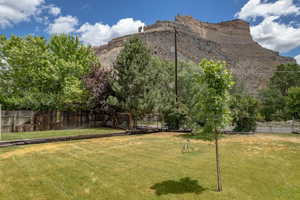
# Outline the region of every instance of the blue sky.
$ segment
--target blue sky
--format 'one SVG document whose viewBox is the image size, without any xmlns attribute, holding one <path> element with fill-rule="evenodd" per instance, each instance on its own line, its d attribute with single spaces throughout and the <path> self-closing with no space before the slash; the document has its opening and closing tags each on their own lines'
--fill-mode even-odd
<svg viewBox="0 0 300 200">
<path fill-rule="evenodd" d="M 21 36 L 32 34 L 48 37 L 52 34 L 62 33 L 77 34 L 81 38 L 82 42 L 93 45 L 99 45 L 104 44 L 113 38 L 131 33 L 136 32 L 138 26 L 152 24 L 159 20 L 173 20 L 177 14 L 184 15 L 189 15 L 204 22 L 219 22 L 239 18 L 248 21 L 251 26 L 251 33 L 253 38 L 263 46 L 270 49 L 278 51 L 283 55 L 296 57 L 300 60 L 300 0 L 225 0 L 227 1 L 215 0 L 204 1 L 198 0 L 89 0 L 0 0 L 0 33 L 9 36 L 13 34 Z"/>
</svg>

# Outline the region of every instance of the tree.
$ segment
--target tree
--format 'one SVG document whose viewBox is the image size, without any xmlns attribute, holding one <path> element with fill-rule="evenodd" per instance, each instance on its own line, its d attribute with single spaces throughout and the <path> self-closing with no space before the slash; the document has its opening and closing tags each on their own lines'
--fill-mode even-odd
<svg viewBox="0 0 300 200">
<path fill-rule="evenodd" d="M 195 131 L 199 130 L 199 128 L 204 124 L 204 120 L 203 113 L 199 112 L 199 107 L 197 106 L 202 94 L 201 93 L 205 87 L 201 84 L 198 83 L 200 79 L 203 74 L 201 69 L 198 65 L 193 63 L 181 62 L 179 66 L 182 66 L 179 72 L 178 78 L 179 82 L 179 99 L 180 105 L 179 107 L 181 112 L 184 116 L 185 123 L 187 127 L 191 128 Z"/>
<path fill-rule="evenodd" d="M 234 130 L 237 131 L 245 132 L 254 131 L 256 130 L 256 121 L 258 105 L 258 101 L 255 98 L 245 94 L 234 94 L 231 99 L 231 103 L 230 108 L 231 106 L 231 111 L 233 114 L 233 122 L 235 123 L 235 127 Z"/>
<path fill-rule="evenodd" d="M 300 86 L 300 67 L 298 64 L 294 63 L 290 63 L 288 64 L 283 64 L 278 66 L 276 71 L 270 80 L 269 87 L 272 88 L 278 89 L 281 92 L 282 96 L 286 96 L 290 87 L 295 87 Z"/>
<path fill-rule="evenodd" d="M 94 65 L 92 68 L 90 73 L 84 77 L 84 82 L 85 86 L 89 92 L 89 94 L 90 94 L 88 103 L 90 108 L 94 110 L 105 112 L 109 113 L 111 107 L 108 105 L 107 100 L 109 96 L 113 94 L 113 91 L 111 86 L 110 81 L 114 78 L 112 69 L 110 68 L 103 67 L 100 65 Z"/>
<path fill-rule="evenodd" d="M 131 128 L 136 125 L 136 120 L 150 111 L 148 110 L 152 110 L 153 102 L 146 100 L 150 100 L 147 97 L 152 89 L 150 82 L 153 81 L 149 76 L 151 70 L 150 63 L 151 57 L 149 49 L 147 49 L 141 40 L 137 37 L 131 37 L 125 44 L 124 48 L 117 57 L 114 68 L 116 69 L 116 77 L 111 84 L 114 94 L 113 96 L 110 96 L 108 100 L 111 105 L 118 106 L 122 110 L 130 113 L 133 119 L 134 125 L 132 123 L 130 126 Z"/>
<path fill-rule="evenodd" d="M 197 99 L 196 103 L 194 107 L 202 114 L 198 115 L 199 119 L 195 121 L 204 120 L 204 129 L 205 131 L 214 135 L 215 142 L 216 156 L 217 180 L 217 191 L 222 191 L 221 172 L 218 140 L 220 135 L 220 129 L 223 128 L 230 123 L 231 117 L 229 106 L 229 102 L 230 98 L 229 91 L 233 84 L 232 77 L 230 73 L 225 69 L 225 63 L 220 62 L 210 61 L 205 59 L 201 61 L 200 66 L 202 72 L 197 73 L 194 77 L 198 84 L 203 86 L 201 90 L 200 90 L 195 98 Z"/>
<path fill-rule="evenodd" d="M 289 113 L 294 117 L 292 118 L 300 119 L 300 87 L 291 87 L 293 88 L 289 88 L 287 98 L 286 96 L 287 101 L 287 105 Z"/>
<path fill-rule="evenodd" d="M 82 77 L 89 72 L 91 65 L 98 61 L 91 48 L 82 45 L 76 37 L 64 35 L 58 35 L 53 37 L 48 41 L 41 37 L 28 36 L 24 38 L 13 36 L 9 39 L 1 37 L 0 42 L 1 49 L 0 52 L 0 60 L 5 60 L 8 67 L 4 70 L 0 71 L 1 92 L 0 97 L 1 103 L 8 109 L 54 110 L 73 109 L 80 108 L 86 101 L 88 94 L 83 85 Z"/>
<path fill-rule="evenodd" d="M 272 88 L 268 88 L 266 89 L 261 91 L 259 95 L 259 98 L 261 102 L 260 111 L 261 113 L 264 117 L 266 121 L 279 120 L 284 120 L 288 118 L 286 110 L 286 102 L 285 98 L 278 89 Z"/>
<path fill-rule="evenodd" d="M 261 103 L 262 103 L 260 112 L 262 113 L 267 121 L 276 120 L 286 120 L 291 117 L 287 110 L 287 106 L 286 97 L 288 93 L 289 88 L 294 87 L 300 87 L 300 66 L 295 63 L 291 63 L 289 64 L 283 64 L 278 66 L 276 71 L 271 78 L 267 88 L 261 91 L 259 95 Z"/>
<path fill-rule="evenodd" d="M 156 56 L 152 56 L 150 61 L 149 68 L 147 72 L 147 76 L 149 77 L 148 84 L 150 90 L 146 97 L 148 102 L 152 102 L 152 108 L 153 112 L 158 113 L 165 117 L 170 111 L 176 107 L 175 102 L 175 96 L 174 73 L 174 63 L 169 61 L 163 60 Z"/>
</svg>

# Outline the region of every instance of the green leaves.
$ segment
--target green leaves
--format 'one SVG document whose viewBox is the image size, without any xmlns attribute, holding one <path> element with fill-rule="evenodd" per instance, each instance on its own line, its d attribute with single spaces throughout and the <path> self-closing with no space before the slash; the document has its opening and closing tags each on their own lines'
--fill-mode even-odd
<svg viewBox="0 0 300 200">
<path fill-rule="evenodd" d="M 86 102 L 87 94 L 81 80 L 82 77 L 89 72 L 91 65 L 98 61 L 90 47 L 83 46 L 78 39 L 72 36 L 62 35 L 55 35 L 48 41 L 40 37 L 29 36 L 22 38 L 14 36 L 8 39 L 2 37 L 0 40 L 0 60 L 6 60 L 9 69 L 0 71 L 1 90 L 0 99 L 2 104 L 10 109 L 35 109 L 39 110 L 52 109 L 65 109 L 74 108 L 74 105 L 81 105 Z"/>
<path fill-rule="evenodd" d="M 287 98 L 290 88 L 296 87 L 300 87 L 300 66 L 294 63 L 284 64 L 278 66 L 276 71 L 270 80 L 269 84 L 267 89 L 260 91 L 260 99 L 262 103 L 261 107 L 261 111 L 266 121 L 277 120 L 286 120 L 291 119 L 291 113 L 290 108 L 287 104 Z"/>
<path fill-rule="evenodd" d="M 289 113 L 291 113 L 294 118 L 300 119 L 300 87 L 291 87 L 293 88 L 289 88 L 287 98 L 286 96 L 287 104 L 287 105 Z"/>
<path fill-rule="evenodd" d="M 157 81 L 160 81 L 159 74 L 158 61 L 152 59 L 149 49 L 146 48 L 141 40 L 137 36 L 129 39 L 126 43 L 124 49 L 120 53 L 116 60 L 115 69 L 117 70 L 116 74 L 116 78 L 111 83 L 114 95 L 114 97 L 110 97 L 108 102 L 112 105 L 117 106 L 123 110 L 131 113 L 135 119 L 141 117 L 147 113 L 151 113 L 155 108 L 160 89 L 158 86 Z M 157 63 L 154 66 L 153 63 Z"/>
<path fill-rule="evenodd" d="M 199 127 L 200 124 L 204 124 L 204 130 L 211 133 L 220 128 L 224 128 L 231 120 L 231 115 L 229 107 L 229 99 L 230 101 L 229 91 L 233 84 L 232 78 L 230 73 L 225 69 L 225 62 L 219 62 L 211 61 L 204 59 L 199 65 L 200 70 L 198 72 L 194 72 L 192 80 L 194 81 L 198 90 L 194 89 L 193 102 L 192 101 L 193 106 L 191 109 L 191 120 L 195 127 Z"/>
<path fill-rule="evenodd" d="M 265 119 L 265 120 L 269 121 L 276 120 L 286 120 L 288 116 L 287 117 L 286 106 L 286 102 L 285 98 L 279 90 L 274 88 L 268 88 L 262 91 L 261 91 L 259 95 L 260 99 L 262 105 L 260 107 L 260 111 L 263 115 Z"/>
<path fill-rule="evenodd" d="M 290 87 L 295 87 L 300 86 L 300 66 L 295 63 L 291 63 L 289 64 L 283 64 L 278 66 L 276 71 L 272 77 L 270 81 L 269 86 L 271 88 L 277 89 L 281 92 L 282 96 L 286 96 Z"/>
<path fill-rule="evenodd" d="M 253 97 L 249 96 L 245 94 L 234 94 L 231 99 L 231 103 L 230 107 L 233 114 L 233 120 L 235 124 L 235 131 L 244 132 L 255 131 L 256 129 L 256 121 L 258 109 L 258 101 Z"/>
</svg>

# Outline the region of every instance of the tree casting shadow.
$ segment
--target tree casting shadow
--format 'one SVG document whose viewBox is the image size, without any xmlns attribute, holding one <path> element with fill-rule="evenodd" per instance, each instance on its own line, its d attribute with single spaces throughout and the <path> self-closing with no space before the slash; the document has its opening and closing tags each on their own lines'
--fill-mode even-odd
<svg viewBox="0 0 300 200">
<path fill-rule="evenodd" d="M 156 185 L 151 186 L 151 189 L 155 190 L 156 195 L 160 196 L 161 195 L 171 194 L 175 194 L 194 193 L 199 194 L 205 190 L 207 189 L 199 185 L 197 180 L 192 180 L 188 177 L 184 177 L 186 178 L 182 178 L 178 181 L 170 180 L 164 181 L 160 183 L 154 184 Z"/>
</svg>

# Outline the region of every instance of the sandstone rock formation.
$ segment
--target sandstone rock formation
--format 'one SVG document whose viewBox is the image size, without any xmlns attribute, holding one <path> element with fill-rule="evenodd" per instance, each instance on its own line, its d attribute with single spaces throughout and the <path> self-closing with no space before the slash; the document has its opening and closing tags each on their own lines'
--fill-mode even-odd
<svg viewBox="0 0 300 200">
<path fill-rule="evenodd" d="M 204 58 L 226 61 L 228 67 L 232 72 L 236 79 L 238 84 L 242 85 L 250 94 L 256 94 L 258 90 L 266 87 L 268 81 L 279 64 L 291 62 L 296 62 L 293 58 L 279 56 L 278 52 L 271 51 L 262 47 L 252 39 L 250 32 L 250 28 L 247 22 L 240 20 L 236 20 L 218 23 L 216 24 L 201 22 L 189 16 L 177 16 L 175 21 L 159 21 L 154 24 L 144 28 L 144 32 L 140 33 L 134 34 L 142 39 L 152 51 L 153 54 L 159 56 L 164 59 L 174 60 L 174 51 L 172 51 L 172 46 L 174 49 L 174 27 L 178 32 L 178 55 L 180 60 L 189 60 L 197 63 Z M 131 35 L 114 39 L 106 45 L 95 48 L 97 54 L 100 58 L 102 65 L 109 67 L 113 65 L 113 63 L 121 49 L 124 43 Z"/>
</svg>

